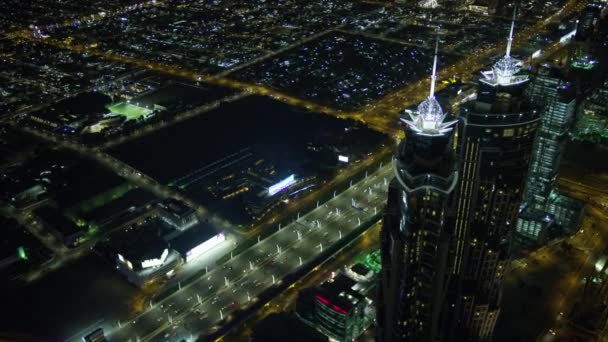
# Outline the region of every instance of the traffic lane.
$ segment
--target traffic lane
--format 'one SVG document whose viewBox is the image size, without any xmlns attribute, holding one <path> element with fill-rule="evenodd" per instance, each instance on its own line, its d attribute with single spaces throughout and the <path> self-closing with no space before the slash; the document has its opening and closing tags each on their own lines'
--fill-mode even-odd
<svg viewBox="0 0 608 342">
<path fill-rule="evenodd" d="M 240 293 L 235 297 L 225 290 L 231 287 L 230 286 L 219 292 L 216 301 L 212 300 L 211 305 L 206 306 L 207 310 L 225 310 L 227 315 L 241 306 L 237 303 L 242 302 L 247 297 L 247 293 Z M 322 242 L 328 245 L 338 240 L 339 236 L 328 237 L 327 232 L 321 233 L 321 230 L 311 230 L 311 234 L 306 234 L 306 240 L 314 246 L 308 246 L 313 248 Z M 278 263 L 273 265 L 272 270 L 265 270 L 264 273 L 271 278 L 274 272 L 276 281 L 292 271 L 296 264 L 284 264 L 280 256 L 279 257 Z M 191 305 L 187 298 L 185 303 L 183 300 L 181 303 L 174 301 L 172 303 L 176 309 L 172 311 L 167 311 L 167 315 L 178 315 Z M 344 220 L 351 221 L 356 217 L 363 216 L 357 211 L 349 211 L 344 216 Z M 303 260 L 313 256 L 317 253 L 302 253 Z M 223 276 L 232 277 L 238 275 L 234 273 L 228 273 Z M 191 301 L 193 297 L 191 291 L 184 294 L 190 296 Z M 243 267 L 237 267 L 241 272 L 246 273 Z M 334 230 L 339 229 L 334 226 L 328 224 L 328 229 L 334 227 Z M 235 270 L 234 266 L 226 270 L 229 272 Z M 268 285 L 273 285 L 271 279 L 267 279 Z M 238 287 L 233 289 L 233 294 L 239 291 Z M 140 324 L 148 325 L 148 323 L 142 320 Z M 217 319 L 222 319 L 222 314 L 218 315 Z M 253 295 L 257 295 L 262 289 L 259 290 Z M 284 267 L 276 267 L 279 265 L 284 265 Z M 219 284 L 217 279 L 215 285 Z M 294 258 L 289 259 L 294 261 Z M 182 298 L 186 296 L 179 296 Z"/>
<path fill-rule="evenodd" d="M 234 295 L 229 293 L 225 299 L 217 301 L 215 305 L 206 309 L 211 310 L 222 310 L 222 311 L 217 318 L 219 320 L 230 317 L 230 314 L 237 309 L 242 307 L 250 302 L 251 293 L 249 293 L 237 284 L 237 288 L 233 290 Z M 284 265 L 284 268 L 274 267 L 274 270 L 264 270 L 263 273 L 267 275 L 267 278 L 271 278 L 273 273 L 278 273 L 281 277 L 285 274 L 290 273 L 297 265 L 293 262 L 294 258 L 288 258 L 286 254 L 285 256 L 278 256 L 278 265 Z M 199 323 L 208 324 L 210 320 L 203 320 Z M 205 328 L 203 325 L 197 325 L 198 329 Z M 291 260 L 291 264 L 285 262 L 283 261 Z M 270 279 L 268 281 L 270 286 L 272 285 Z M 330 242 L 326 240 L 326 244 Z M 274 279 L 278 281 L 280 279 Z M 257 293 L 253 294 L 257 296 Z M 274 277 L 279 278 L 279 276 Z"/>
<path fill-rule="evenodd" d="M 343 222 L 340 220 L 346 220 L 347 222 L 352 221 L 354 217 L 360 218 L 362 217 L 364 221 L 367 217 L 360 212 L 359 211 L 353 212 L 347 209 L 348 201 L 346 197 L 350 194 L 349 189 L 338 197 L 334 198 L 338 200 L 343 199 L 342 203 L 338 206 L 343 209 L 347 210 L 348 214 L 346 214 L 344 218 L 341 218 L 342 215 L 336 217 L 334 221 Z M 193 309 L 187 306 L 191 305 L 187 299 L 185 300 L 187 301 L 179 303 L 178 301 L 173 301 L 172 304 L 180 308 L 173 311 L 179 314 L 180 312 Z M 328 238 L 326 233 L 325 236 L 316 237 L 319 239 L 312 244 L 316 244 L 317 241 L 320 245 L 324 240 L 327 245 L 338 240 L 340 236 L 336 237 L 332 237 Z M 212 289 L 216 287 L 221 285 L 217 284 L 221 281 L 216 278 L 214 284 L 208 285 L 211 286 L 211 290 L 207 287 L 207 290 L 203 289 L 198 289 L 203 293 L 214 290 Z M 270 239 L 264 244 L 263 248 L 265 248 L 264 252 L 268 251 L 272 242 L 277 242 Z M 149 320 L 144 319 L 140 319 L 140 325 L 149 325 Z M 236 277 L 237 273 L 226 273 L 222 276 L 229 277 Z M 293 269 L 290 267 L 283 270 L 276 270 L 282 274 L 289 271 Z M 183 297 L 181 294 L 192 295 L 191 292 L 180 293 L 180 296 L 176 296 L 176 299 Z M 242 267 L 240 267 L 240 270 L 236 271 L 242 273 L 246 275 L 246 270 Z M 277 241 L 284 235 L 277 233 L 276 236 Z M 311 240 L 311 238 L 315 238 L 315 234 L 310 235 L 312 236 L 307 236 L 307 239 Z M 371 178 L 367 178 L 363 183 L 367 183 Z M 353 194 L 355 194 L 356 187 L 355 189 L 352 189 Z M 234 266 L 232 266 L 232 269 L 227 269 L 230 271 L 234 270 Z M 268 258 L 272 257 L 272 253 L 268 252 L 270 256 Z M 327 211 L 321 210 L 322 213 L 327 213 Z M 305 258 L 308 256 L 304 253 L 303 258 Z M 207 281 L 210 281 L 211 278 L 207 278 Z M 327 225 L 331 229 L 332 225 Z M 228 303 L 233 303 L 234 301 L 230 302 L 228 299 Z M 155 316 L 153 311 L 151 316 Z M 335 228 L 332 230 L 341 229 L 339 228 Z M 313 232 L 312 228 L 309 233 Z M 216 272 L 221 274 L 224 272 Z M 245 295 L 241 294 L 241 298 Z M 263 254 L 257 256 L 259 257 L 263 255 Z M 204 297 L 209 297 L 208 295 Z M 148 330 L 147 328 L 143 330 Z M 314 252 L 312 255 L 314 256 Z M 234 258 L 231 260 L 235 260 Z M 299 257 L 298 262 L 299 264 Z M 375 177 L 378 178 L 380 177 Z M 304 234 L 307 235 L 309 234 Z M 320 247 L 319 250 L 320 252 Z M 158 316 L 161 317 L 163 316 Z M 158 322 L 158 317 L 157 320 Z"/>
</svg>

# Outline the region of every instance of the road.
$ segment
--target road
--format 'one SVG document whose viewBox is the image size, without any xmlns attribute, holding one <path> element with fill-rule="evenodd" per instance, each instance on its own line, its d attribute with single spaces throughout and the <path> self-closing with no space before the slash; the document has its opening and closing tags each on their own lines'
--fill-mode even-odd
<svg viewBox="0 0 608 342">
<path fill-rule="evenodd" d="M 169 65 L 136 58 L 94 48 L 92 43 L 86 45 L 66 42 L 52 37 L 43 40 L 35 39 L 28 30 L 10 35 L 10 39 L 21 39 L 50 45 L 78 52 L 85 53 L 128 64 L 138 67 L 195 81 L 205 82 L 209 84 L 227 87 L 252 94 L 267 96 L 294 106 L 303 107 L 315 112 L 326 114 L 342 118 L 349 118 L 365 122 L 371 128 L 399 137 L 402 133 L 396 124 L 395 115 L 410 105 L 420 102 L 426 97 L 429 80 L 423 79 L 409 84 L 353 112 L 342 111 L 316 102 L 295 97 L 267 86 L 232 79 L 225 75 L 214 75 L 206 74 L 193 70 L 187 70 L 178 65 Z M 471 73 L 486 65 L 489 57 L 502 52 L 504 44 L 497 44 L 494 48 L 482 49 L 440 70 L 438 74 L 439 79 L 455 76 L 466 80 L 472 77 Z M 514 48 L 520 46 L 533 36 L 540 33 L 545 32 L 546 25 L 583 8 L 587 1 L 582 0 L 569 0 L 560 11 L 542 21 L 516 32 L 514 39 Z M 300 45 L 306 38 L 285 48 L 286 49 Z M 439 83 L 436 90 L 440 90 L 443 85 Z"/>
<path fill-rule="evenodd" d="M 80 143 L 64 139 L 62 137 L 43 131 L 36 130 L 28 128 L 20 128 L 23 130 L 42 139 L 53 143 L 58 147 L 64 148 L 72 151 L 88 159 L 92 159 L 127 180 L 143 189 L 148 191 L 163 199 L 171 197 L 182 201 L 196 210 L 198 215 L 208 218 L 210 222 L 214 224 L 220 229 L 226 230 L 238 236 L 243 233 L 231 225 L 229 221 L 222 218 L 210 212 L 203 206 L 191 199 L 181 192 L 166 185 L 160 183 L 151 177 L 123 162 L 97 148 L 92 148 Z"/>
<path fill-rule="evenodd" d="M 605 252 L 605 248 L 608 244 L 608 215 L 606 211 L 608 200 L 608 188 L 605 183 L 589 177 L 577 179 L 560 177 L 558 181 L 560 192 L 586 202 L 585 215 L 577 233 L 571 236 L 560 239 L 538 249 L 524 258 L 513 261 L 513 269 L 505 276 L 505 297 L 511 298 L 511 303 L 525 303 L 518 313 L 510 310 L 519 310 L 518 305 L 506 303 L 503 309 L 505 315 L 509 317 L 509 326 L 521 335 L 508 337 L 542 341 L 552 341 L 571 336 L 573 331 L 568 320 L 568 316 L 576 302 L 580 300 L 581 291 L 584 284 L 582 280 L 591 271 L 598 256 Z M 535 286 L 542 291 L 540 295 L 527 295 L 521 285 Z M 573 245 L 568 252 L 562 248 L 562 241 Z"/>
<path fill-rule="evenodd" d="M 352 231 L 372 218 L 384 205 L 388 183 L 392 175 L 392 164 L 383 167 L 335 197 L 228 261 L 221 267 L 215 269 L 158 303 L 152 303 L 146 311 L 136 317 L 120 323 L 109 320 L 103 324 L 110 341 L 173 341 L 197 335 L 197 331 L 203 334 L 214 332 L 221 324 L 233 319 L 234 310 L 245 308 L 255 301 L 258 294 L 281 281 L 283 277 L 311 261 L 324 249 L 328 248 Z"/>
<path fill-rule="evenodd" d="M 223 340 L 237 342 L 248 342 L 251 334 L 251 329 L 258 322 L 270 314 L 280 312 L 291 311 L 294 307 L 299 291 L 303 289 L 316 286 L 329 278 L 332 271 L 336 272 L 343 267 L 351 265 L 354 258 L 362 253 L 368 253 L 378 249 L 379 243 L 379 234 L 382 224 L 380 220 L 379 222 L 369 229 L 365 231 L 355 240 L 338 252 L 331 258 L 327 260 L 315 271 L 311 272 L 284 291 L 278 296 L 265 305 L 249 319 L 242 324 L 233 331 L 223 336 Z"/>
<path fill-rule="evenodd" d="M 47 274 L 64 266 L 64 265 L 90 253 L 95 244 L 103 239 L 113 232 L 133 224 L 141 222 L 152 215 L 156 215 L 156 208 L 145 212 L 138 216 L 112 228 L 111 230 L 105 230 L 101 233 L 97 234 L 75 247 L 71 248 L 66 247 L 62 242 L 58 240 L 44 228 L 40 223 L 30 212 L 24 213 L 15 213 L 14 217 L 35 236 L 54 252 L 53 258 L 34 270 L 30 271 L 24 275 L 23 279 L 27 281 L 34 281 Z"/>
</svg>

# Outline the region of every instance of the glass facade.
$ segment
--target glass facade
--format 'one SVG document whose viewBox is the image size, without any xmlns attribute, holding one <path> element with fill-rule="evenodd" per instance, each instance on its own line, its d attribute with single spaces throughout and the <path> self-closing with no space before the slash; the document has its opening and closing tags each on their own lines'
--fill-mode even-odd
<svg viewBox="0 0 608 342">
<path fill-rule="evenodd" d="M 577 215 L 571 212 L 567 213 L 565 208 L 555 201 L 556 196 L 555 192 L 560 160 L 570 127 L 575 113 L 576 105 L 574 88 L 570 83 L 566 82 L 560 70 L 547 64 L 539 69 L 535 79 L 528 89 L 528 95 L 532 101 L 541 111 L 541 123 L 534 144 L 528 179 L 525 190 L 523 210 L 518 220 L 516 232 L 520 247 L 544 243 L 548 236 L 547 232 L 548 226 L 542 220 L 533 218 L 544 216 L 534 212 L 541 211 L 556 217 L 556 224 L 567 224 L 562 228 L 569 229 L 571 224 L 576 224 L 577 220 L 566 220 L 565 215 L 571 218 Z"/>
</svg>

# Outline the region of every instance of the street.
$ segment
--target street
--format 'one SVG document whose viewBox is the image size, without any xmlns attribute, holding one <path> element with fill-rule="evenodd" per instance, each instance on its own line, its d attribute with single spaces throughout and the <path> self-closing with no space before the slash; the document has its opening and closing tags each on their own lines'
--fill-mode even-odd
<svg viewBox="0 0 608 342">
<path fill-rule="evenodd" d="M 380 211 L 384 205 L 388 183 L 392 175 L 392 163 L 383 167 L 324 204 L 304 215 L 295 221 L 215 269 L 158 303 L 150 303 L 148 309 L 136 317 L 123 322 L 107 320 L 102 325 L 110 341 L 172 341 L 184 338 L 196 337 L 198 332 L 205 334 L 217 330 L 222 323 L 231 320 L 235 311 L 246 307 L 257 300 L 256 296 L 266 289 L 280 282 L 283 277 L 314 259 L 318 254 L 332 245 L 361 225 L 366 223 Z M 74 336 L 75 341 L 81 336 Z"/>
</svg>

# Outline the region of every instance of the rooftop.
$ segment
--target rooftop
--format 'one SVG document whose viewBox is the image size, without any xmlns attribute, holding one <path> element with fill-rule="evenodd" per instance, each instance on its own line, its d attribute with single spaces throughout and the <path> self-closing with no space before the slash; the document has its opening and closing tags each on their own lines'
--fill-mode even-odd
<svg viewBox="0 0 608 342">
<path fill-rule="evenodd" d="M 169 242 L 171 248 L 183 254 L 187 253 L 189 251 L 195 247 L 208 240 L 219 233 L 214 227 L 209 224 L 205 223 L 199 223 L 173 238 Z"/>
</svg>

